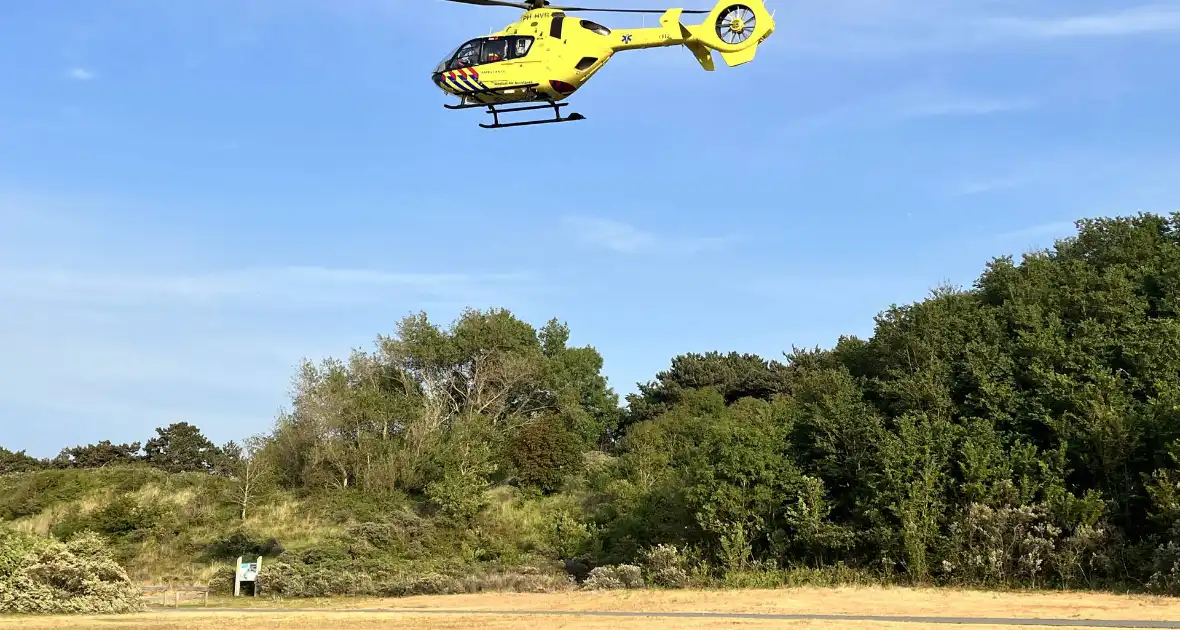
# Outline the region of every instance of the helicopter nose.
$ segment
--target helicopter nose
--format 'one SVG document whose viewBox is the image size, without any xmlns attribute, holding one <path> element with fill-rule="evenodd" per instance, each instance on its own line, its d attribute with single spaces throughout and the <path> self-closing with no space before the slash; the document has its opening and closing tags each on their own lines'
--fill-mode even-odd
<svg viewBox="0 0 1180 630">
<path fill-rule="evenodd" d="M 453 94 L 455 93 L 452 87 L 447 84 L 444 74 L 440 72 L 432 74 L 432 81 L 439 89 L 448 94 Z"/>
</svg>

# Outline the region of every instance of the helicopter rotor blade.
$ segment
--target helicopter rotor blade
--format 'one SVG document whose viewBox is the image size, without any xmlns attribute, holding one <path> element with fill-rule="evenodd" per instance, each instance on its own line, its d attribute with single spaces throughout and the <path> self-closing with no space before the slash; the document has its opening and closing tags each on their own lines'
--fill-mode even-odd
<svg viewBox="0 0 1180 630">
<path fill-rule="evenodd" d="M 592 12 L 629 13 L 664 14 L 667 10 L 665 9 L 620 9 L 602 8 L 580 7 L 569 7 L 552 5 L 546 8 L 565 11 Z M 712 10 L 683 10 L 682 13 L 687 14 L 708 14 Z"/>
<path fill-rule="evenodd" d="M 534 8 L 532 5 L 522 2 L 514 2 L 507 0 L 448 0 L 446 1 L 461 3 L 484 6 L 500 6 L 530 10 Z"/>
<path fill-rule="evenodd" d="M 534 0 L 530 2 L 517 2 L 509 0 L 445 0 L 447 1 L 482 6 L 500 6 L 531 10 L 541 8 L 564 11 L 575 12 L 633 13 L 652 14 L 664 14 L 667 9 L 621 9 L 586 7 L 571 7 L 550 5 L 543 0 Z M 682 10 L 683 14 L 708 14 L 712 10 Z"/>
</svg>

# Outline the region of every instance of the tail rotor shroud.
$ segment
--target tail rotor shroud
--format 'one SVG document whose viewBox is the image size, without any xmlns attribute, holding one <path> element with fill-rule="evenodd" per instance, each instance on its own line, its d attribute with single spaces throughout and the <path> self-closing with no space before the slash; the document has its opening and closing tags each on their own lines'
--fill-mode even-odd
<svg viewBox="0 0 1180 630">
<path fill-rule="evenodd" d="M 756 29 L 756 15 L 750 7 L 742 4 L 734 4 L 725 8 L 718 17 L 715 26 L 715 33 L 723 41 L 728 44 L 740 44 L 753 35 Z"/>
</svg>

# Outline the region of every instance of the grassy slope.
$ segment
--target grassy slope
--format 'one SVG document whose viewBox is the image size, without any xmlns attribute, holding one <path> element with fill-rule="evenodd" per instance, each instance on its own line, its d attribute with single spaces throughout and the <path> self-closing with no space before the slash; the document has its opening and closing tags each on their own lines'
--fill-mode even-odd
<svg viewBox="0 0 1180 630">
<path fill-rule="evenodd" d="M 390 568 L 409 565 L 429 569 L 479 564 L 509 567 L 530 564 L 556 557 L 555 523 L 561 510 L 570 508 L 568 497 L 523 498 L 507 487 L 489 492 L 487 507 L 472 528 L 452 529 L 438 519 L 423 515 L 406 497 L 365 497 L 354 494 L 336 494 L 326 497 L 303 498 L 279 491 L 249 511 L 246 520 L 239 520 L 226 480 L 201 474 L 170 474 L 147 467 L 119 467 L 97 470 L 53 470 L 0 476 L 0 523 L 27 533 L 63 536 L 82 529 L 93 529 L 107 537 L 132 578 L 140 582 L 205 584 L 219 570 L 229 566 L 242 551 L 233 536 L 260 544 L 273 537 L 284 548 L 284 560 L 309 550 L 330 555 L 359 555 L 377 559 Z M 385 547 L 374 548 L 362 532 L 375 526 L 392 539 Z"/>
<path fill-rule="evenodd" d="M 16 530 L 42 535 L 62 535 L 78 529 L 96 529 L 112 540 L 120 562 L 127 566 L 134 579 L 144 581 L 205 581 L 218 566 L 225 566 L 225 558 L 210 557 L 209 548 L 238 530 L 264 540 L 272 535 L 293 551 L 311 546 L 341 530 L 301 509 L 301 501 L 282 493 L 253 512 L 244 522 L 237 521 L 233 506 L 225 500 L 227 488 L 225 481 L 200 474 L 169 474 L 146 467 L 121 467 L 95 470 L 55 470 L 0 476 L 0 517 Z"/>
</svg>

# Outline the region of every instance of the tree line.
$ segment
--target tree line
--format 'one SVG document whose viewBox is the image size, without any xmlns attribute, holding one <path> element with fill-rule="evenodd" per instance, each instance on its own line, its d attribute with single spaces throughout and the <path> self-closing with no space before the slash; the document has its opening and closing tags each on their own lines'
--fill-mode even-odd
<svg viewBox="0 0 1180 630">
<path fill-rule="evenodd" d="M 145 442 L 119 443 L 104 440 L 97 443 L 64 448 L 54 458 L 35 458 L 22 451 L 12 451 L 0 446 L 0 474 L 52 469 L 89 469 L 123 465 L 146 464 L 168 472 L 193 472 L 230 473 L 241 456 L 241 447 L 232 441 L 220 447 L 203 435 L 198 427 L 187 422 L 178 422 L 155 429 L 156 435 Z"/>
<path fill-rule="evenodd" d="M 408 317 L 366 351 L 301 365 L 291 403 L 270 432 L 243 447 L 217 449 L 181 429 L 139 445 L 100 445 L 62 452 L 52 466 L 133 460 L 217 474 L 220 453 L 234 451 L 232 476 L 240 479 L 247 462 L 273 486 L 301 493 L 408 497 L 422 513 L 459 529 L 469 527 L 490 502 L 488 490 L 509 485 L 538 498 L 568 498 L 559 556 L 593 565 L 628 563 L 672 546 L 710 571 L 736 574 L 837 566 L 893 579 L 983 585 L 1142 586 L 1175 591 L 1180 576 L 1180 213 L 1078 221 L 1078 233 L 1047 250 L 991 260 L 971 288 L 939 287 L 926 300 L 881 311 L 871 338 L 841 337 L 831 348 L 793 348 L 779 360 L 726 352 L 681 355 L 622 404 L 601 373 L 603 357 L 592 347 L 570 347 L 568 327 L 553 319 L 538 329 L 504 309 L 468 310 L 447 327 L 432 323 L 424 313 Z M 3 452 L 0 462 L 10 470 L 33 466 L 26 455 Z M 182 434 L 201 454 L 174 445 Z"/>
</svg>

